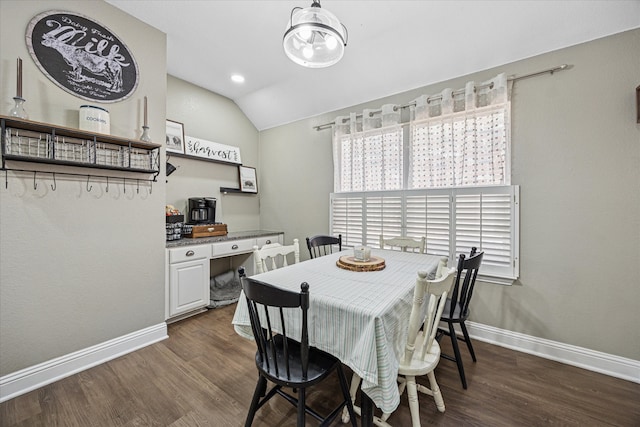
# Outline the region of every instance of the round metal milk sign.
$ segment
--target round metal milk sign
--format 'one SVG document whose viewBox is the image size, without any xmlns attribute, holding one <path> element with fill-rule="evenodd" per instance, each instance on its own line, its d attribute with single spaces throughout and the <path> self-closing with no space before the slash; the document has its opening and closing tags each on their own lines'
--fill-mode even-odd
<svg viewBox="0 0 640 427">
<path fill-rule="evenodd" d="M 109 103 L 123 100 L 129 97 L 137 87 L 139 78 L 138 68 L 133 56 L 123 41 L 104 26 L 87 17 L 70 12 L 58 11 L 48 11 L 35 16 L 27 26 L 26 41 L 30 54 L 42 72 L 59 87 L 74 95 L 87 100 Z"/>
</svg>

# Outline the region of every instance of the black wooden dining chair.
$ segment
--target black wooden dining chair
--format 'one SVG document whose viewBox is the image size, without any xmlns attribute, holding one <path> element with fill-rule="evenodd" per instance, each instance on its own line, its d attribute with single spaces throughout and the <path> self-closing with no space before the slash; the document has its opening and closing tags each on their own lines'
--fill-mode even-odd
<svg viewBox="0 0 640 427">
<path fill-rule="evenodd" d="M 447 300 L 443 313 L 440 320 L 448 325 L 447 329 L 439 328 L 437 338 L 439 341 L 444 334 L 450 336 L 454 353 L 454 357 L 443 353 L 440 357 L 456 362 L 463 388 L 467 390 L 467 384 L 462 360 L 458 344 L 458 340 L 465 342 L 471 355 L 473 362 L 476 362 L 476 356 L 465 323 L 470 314 L 469 307 L 477 275 L 481 264 L 484 252 L 477 252 L 477 248 L 473 247 L 468 259 L 464 254 L 460 254 L 457 269 L 457 273 L 453 288 L 450 294 L 451 298 Z M 463 335 L 462 337 L 457 335 L 454 328 L 454 324 L 459 324 Z"/>
<path fill-rule="evenodd" d="M 310 254 L 310 258 L 312 259 L 329 254 L 333 252 L 336 245 L 338 246 L 337 251 L 342 251 L 342 237 L 340 233 L 337 237 L 325 235 L 317 235 L 310 238 L 306 237 L 307 245 Z"/>
<path fill-rule="evenodd" d="M 259 376 L 244 427 L 251 426 L 256 413 L 271 397 L 278 394 L 297 407 L 297 427 L 304 427 L 306 413 L 321 421 L 321 426 L 328 426 L 341 412 L 345 405 L 351 417 L 351 426 L 356 427 L 355 417 L 347 383 L 340 360 L 329 354 L 309 345 L 307 318 L 307 313 L 309 306 L 309 286 L 306 282 L 302 283 L 300 293 L 283 289 L 246 277 L 242 267 L 239 271 L 248 308 L 252 330 L 257 346 L 255 360 Z M 306 404 L 306 389 L 325 380 L 333 371 L 337 371 L 343 399 L 339 406 L 326 417 L 322 416 Z M 285 325 L 285 319 L 295 307 L 301 310 L 301 332 L 299 337 L 290 336 Z M 293 389 L 293 393 L 297 393 L 297 397 L 284 391 L 284 387 Z M 275 385 L 267 392 L 267 381 Z"/>
</svg>

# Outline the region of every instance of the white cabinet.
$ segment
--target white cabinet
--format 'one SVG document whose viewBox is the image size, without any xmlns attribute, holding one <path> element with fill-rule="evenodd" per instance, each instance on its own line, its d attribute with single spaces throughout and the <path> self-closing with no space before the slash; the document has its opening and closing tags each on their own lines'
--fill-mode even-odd
<svg viewBox="0 0 640 427">
<path fill-rule="evenodd" d="M 255 245 L 260 247 L 268 243 L 283 243 L 285 235 L 281 233 L 257 237 L 237 238 L 204 244 L 170 247 L 166 249 L 165 318 L 169 323 L 202 312 L 210 303 L 210 285 L 211 267 L 210 260 L 219 260 L 214 262 L 214 274 L 222 265 L 215 266 L 215 262 L 226 262 L 222 259 L 228 259 L 229 268 L 237 268 L 241 265 L 245 265 L 248 276 L 253 274 L 253 263 L 252 252 Z"/>
<path fill-rule="evenodd" d="M 211 245 L 202 245 L 200 246 L 190 246 L 172 249 L 168 251 L 169 264 L 168 303 L 166 318 L 172 318 L 195 310 L 204 309 L 209 303 L 209 278 L 210 266 L 209 262 Z"/>
</svg>

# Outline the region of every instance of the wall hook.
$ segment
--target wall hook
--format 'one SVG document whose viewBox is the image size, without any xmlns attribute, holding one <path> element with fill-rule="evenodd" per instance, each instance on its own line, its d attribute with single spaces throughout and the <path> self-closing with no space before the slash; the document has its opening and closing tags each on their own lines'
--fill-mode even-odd
<svg viewBox="0 0 640 427">
<path fill-rule="evenodd" d="M 150 189 L 149 194 L 151 195 L 152 193 L 153 181 L 149 181 L 150 183 Z"/>
<path fill-rule="evenodd" d="M 56 191 L 57 185 L 56 181 L 56 177 L 55 172 L 51 174 L 53 174 L 53 184 L 51 186 L 52 191 Z"/>
<path fill-rule="evenodd" d="M 139 181 L 140 180 L 136 179 L 137 192 L 139 195 Z"/>
<path fill-rule="evenodd" d="M 36 176 L 37 172 L 35 171 L 34 171 L 33 188 L 35 190 L 37 189 Z"/>
<path fill-rule="evenodd" d="M 123 178 L 123 193 L 126 193 L 126 178 Z"/>
<path fill-rule="evenodd" d="M 8 187 L 8 171 L 9 170 L 5 169 L 5 189 L 9 188 Z"/>
<path fill-rule="evenodd" d="M 108 194 L 109 188 L 109 178 L 107 175 L 106 180 L 106 191 Z"/>
<path fill-rule="evenodd" d="M 86 188 L 87 192 L 91 192 L 92 188 L 92 184 L 90 187 L 89 184 L 90 175 L 87 175 L 87 179 Z"/>
</svg>

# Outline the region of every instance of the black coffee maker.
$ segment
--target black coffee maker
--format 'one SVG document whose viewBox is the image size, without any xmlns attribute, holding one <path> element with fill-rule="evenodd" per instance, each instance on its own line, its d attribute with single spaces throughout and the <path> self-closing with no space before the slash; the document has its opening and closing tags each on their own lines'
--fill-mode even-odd
<svg viewBox="0 0 640 427">
<path fill-rule="evenodd" d="M 216 198 L 204 197 L 199 197 L 197 198 L 188 198 L 188 224 L 215 224 Z"/>
</svg>

